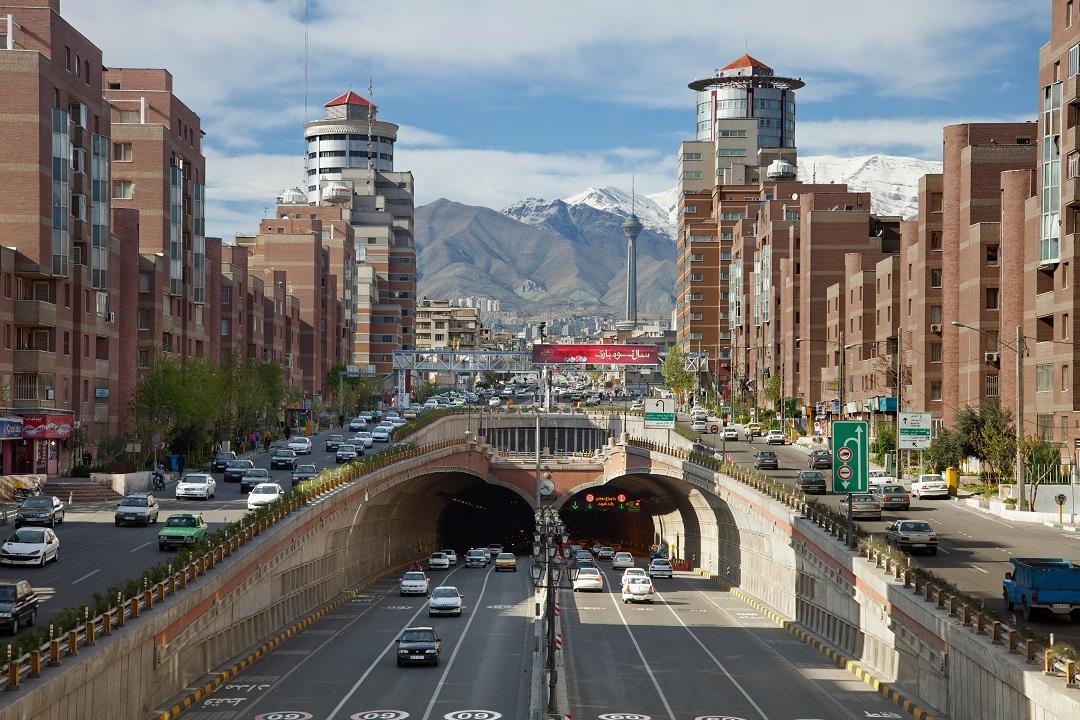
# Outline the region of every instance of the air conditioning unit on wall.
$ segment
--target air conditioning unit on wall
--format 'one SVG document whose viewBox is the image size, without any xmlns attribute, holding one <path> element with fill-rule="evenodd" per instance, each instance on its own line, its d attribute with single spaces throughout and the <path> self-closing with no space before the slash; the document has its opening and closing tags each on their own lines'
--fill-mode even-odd
<svg viewBox="0 0 1080 720">
<path fill-rule="evenodd" d="M 941 334 L 942 330 L 942 324 L 930 324 L 930 332 L 932 333 Z"/>
<path fill-rule="evenodd" d="M 985 362 L 990 363 L 999 363 L 999 352 L 985 352 L 984 357 Z"/>
</svg>

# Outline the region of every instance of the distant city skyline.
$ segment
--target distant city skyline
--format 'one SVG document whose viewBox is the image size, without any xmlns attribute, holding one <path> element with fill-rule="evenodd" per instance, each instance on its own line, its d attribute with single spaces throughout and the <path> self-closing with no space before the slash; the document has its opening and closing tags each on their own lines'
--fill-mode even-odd
<svg viewBox="0 0 1080 720">
<path fill-rule="evenodd" d="M 463 6 L 427 0 L 378 7 L 377 21 L 354 4 L 309 3 L 305 46 L 304 0 L 164 3 L 160 0 L 116 0 L 107 4 L 64 2 L 60 14 L 101 48 L 109 67 L 163 67 L 174 75 L 174 91 L 202 120 L 208 180 L 207 233 L 225 238 L 253 233 L 282 190 L 303 184 L 303 121 L 322 116 L 322 105 L 350 88 L 366 97 L 371 82 L 380 120 L 401 125 L 394 167 L 415 173 L 418 205 L 441 198 L 498 209 L 528 197 L 565 198 L 589 187 L 629 188 L 632 174 L 641 195 L 674 188 L 678 142 L 693 138 L 695 93 L 686 87 L 745 53 L 807 84 L 798 94 L 797 144 L 800 155 L 852 156 L 879 153 L 940 161 L 943 126 L 956 123 L 1035 121 L 1038 50 L 1049 38 L 1050 0 L 918 0 L 891 6 L 848 0 L 773 3 L 766 18 L 750 4 L 613 2 L 572 3 L 554 0 L 539 7 L 482 0 Z"/>
</svg>

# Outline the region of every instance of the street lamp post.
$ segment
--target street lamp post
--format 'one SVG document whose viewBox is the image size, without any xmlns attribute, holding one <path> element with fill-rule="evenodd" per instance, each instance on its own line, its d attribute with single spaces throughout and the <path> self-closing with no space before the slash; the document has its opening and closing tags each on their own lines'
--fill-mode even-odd
<svg viewBox="0 0 1080 720">
<path fill-rule="evenodd" d="M 546 713 L 550 715 L 557 714 L 557 673 L 555 659 L 555 597 L 569 553 L 568 541 L 569 537 L 556 509 L 552 505 L 536 510 L 533 552 L 534 561 L 530 570 L 531 578 L 535 588 L 545 587 L 547 595 L 546 615 L 547 629 L 548 703 Z"/>
<path fill-rule="evenodd" d="M 1023 364 L 1024 338 L 1021 325 L 1017 325 L 1015 342 L 1011 344 L 1003 341 L 999 338 L 978 328 L 956 321 L 951 321 L 952 326 L 974 330 L 994 340 L 997 345 L 1008 348 L 1014 352 L 1016 359 L 1015 363 L 1016 389 L 1015 397 L 1016 403 L 1016 453 L 1014 467 L 1016 485 L 1018 493 L 1018 506 L 1022 511 L 1026 504 L 1023 459 L 1021 447 L 1024 438 L 1023 431 Z"/>
</svg>

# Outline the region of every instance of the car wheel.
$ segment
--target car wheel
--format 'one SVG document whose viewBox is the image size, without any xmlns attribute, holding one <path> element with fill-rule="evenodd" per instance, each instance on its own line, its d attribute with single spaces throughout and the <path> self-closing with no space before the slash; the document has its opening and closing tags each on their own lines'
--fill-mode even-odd
<svg viewBox="0 0 1080 720">
<path fill-rule="evenodd" d="M 166 550 L 166 545 L 163 543 L 159 543 L 159 550 L 162 551 Z"/>
<path fill-rule="evenodd" d="M 58 523 L 63 524 L 65 520 L 65 516 L 64 513 L 61 513 L 58 518 Z"/>
<path fill-rule="evenodd" d="M 932 555 L 936 556 L 938 552 L 938 549 L 936 548 L 931 548 L 929 551 L 930 555 Z"/>
<path fill-rule="evenodd" d="M 20 629 L 20 626 L 18 617 L 17 615 L 13 617 L 11 627 L 11 635 L 17 635 Z"/>
<path fill-rule="evenodd" d="M 440 663 L 440 659 L 437 655 L 434 661 L 434 666 L 437 667 L 438 667 Z"/>
<path fill-rule="evenodd" d="M 48 527 L 52 528 L 55 527 L 56 521 L 55 517 L 51 518 L 48 523 Z"/>
<path fill-rule="evenodd" d="M 119 527 L 121 524 L 122 523 L 118 520 L 114 520 L 114 523 L 116 527 Z"/>
<path fill-rule="evenodd" d="M 1014 603 L 1009 600 L 1008 593 L 1003 590 L 1003 600 L 1005 604 L 1008 611 L 1011 611 L 1015 608 Z"/>
<path fill-rule="evenodd" d="M 1029 605 L 1026 596 L 1022 600 L 1022 615 L 1025 621 L 1030 622 L 1034 616 L 1035 612 Z"/>
<path fill-rule="evenodd" d="M 397 667 L 402 667 L 403 665 L 403 664 L 399 658 L 397 661 Z"/>
<path fill-rule="evenodd" d="M 58 562 L 60 557 L 60 552 L 58 547 L 54 555 L 53 562 Z M 31 625 L 34 623 L 30 623 Z"/>
<path fill-rule="evenodd" d="M 44 568 L 46 564 L 47 558 L 47 554 L 44 550 L 42 553 L 41 559 L 38 565 L 39 567 Z"/>
<path fill-rule="evenodd" d="M 34 626 L 36 622 L 37 610 L 38 609 L 34 608 L 28 617 L 27 624 L 29 626 Z"/>
</svg>

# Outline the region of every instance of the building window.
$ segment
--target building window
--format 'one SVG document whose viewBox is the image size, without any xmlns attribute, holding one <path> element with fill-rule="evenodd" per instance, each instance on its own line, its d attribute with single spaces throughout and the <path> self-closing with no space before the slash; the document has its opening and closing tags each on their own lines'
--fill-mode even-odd
<svg viewBox="0 0 1080 720">
<path fill-rule="evenodd" d="M 701 179 L 703 174 L 699 171 L 685 171 L 682 175 L 683 179 Z"/>
<path fill-rule="evenodd" d="M 930 347 L 930 363 L 942 363 L 942 347 L 941 343 L 933 343 Z"/>
<path fill-rule="evenodd" d="M 942 397 L 942 385 L 941 381 L 930 381 L 930 397 L 931 401 L 941 401 Z"/>
<path fill-rule="evenodd" d="M 113 199 L 120 200 L 133 200 L 134 183 L 131 181 L 113 181 Z"/>
<path fill-rule="evenodd" d="M 997 397 L 999 394 L 999 377 L 996 375 L 989 375 L 986 377 L 985 394 L 988 397 Z"/>
<path fill-rule="evenodd" d="M 138 367 L 144 369 L 149 367 L 149 349 L 138 349 L 137 362 Z"/>
<path fill-rule="evenodd" d="M 943 233 L 940 231 L 931 231 L 930 236 L 930 249 L 933 251 L 942 251 L 942 239 Z"/>
<path fill-rule="evenodd" d="M 939 192 L 935 192 L 930 194 L 930 208 L 931 212 L 939 213 L 942 212 L 943 202 L 943 194 Z"/>
<path fill-rule="evenodd" d="M 701 153 L 683 153 L 683 160 L 690 161 L 694 161 L 703 159 Z"/>
<path fill-rule="evenodd" d="M 998 266 L 999 246 L 995 244 L 986 246 L 986 264 L 989 266 Z"/>
<path fill-rule="evenodd" d="M 151 276 L 147 273 L 139 273 L 138 288 L 138 293 L 149 293 L 151 290 Z"/>
<path fill-rule="evenodd" d="M 113 143 L 113 158 L 114 162 L 132 162 L 132 143 Z"/>
<path fill-rule="evenodd" d="M 221 302 L 223 305 L 227 305 L 231 304 L 231 288 L 225 287 L 221 289 Z"/>
<path fill-rule="evenodd" d="M 702 277 L 703 277 L 701 273 L 691 273 L 689 277 L 689 282 L 698 282 L 702 281 Z"/>
<path fill-rule="evenodd" d="M 1061 391 L 1069 391 L 1069 366 L 1066 364 L 1062 366 L 1061 375 Z"/>
<path fill-rule="evenodd" d="M 998 310 L 999 292 L 997 288 L 986 288 L 986 309 L 991 310 Z"/>
<path fill-rule="evenodd" d="M 1070 336 L 1069 329 L 1069 313 L 1064 313 L 1062 317 L 1062 338 L 1064 341 L 1068 341 Z"/>
<path fill-rule="evenodd" d="M 121 110 L 119 114 L 119 122 L 126 124 L 140 124 L 140 112 L 137 110 Z"/>
<path fill-rule="evenodd" d="M 930 269 L 930 288 L 942 288 L 942 273 L 941 269 Z"/>
<path fill-rule="evenodd" d="M 1037 366 L 1036 381 L 1036 392 L 1052 392 L 1052 365 L 1048 364 L 1042 364 Z"/>
<path fill-rule="evenodd" d="M 70 355 L 70 332 L 65 330 L 63 337 L 63 353 L 66 357 Z"/>
<path fill-rule="evenodd" d="M 222 319 L 220 325 L 220 335 L 223 337 L 229 336 L 230 332 L 230 323 L 229 319 Z"/>
<path fill-rule="evenodd" d="M 692 253 L 690 259 L 692 262 L 703 261 L 703 254 L 701 253 Z"/>
<path fill-rule="evenodd" d="M 145 331 L 150 329 L 150 313 L 147 311 L 139 311 L 137 316 L 138 320 L 138 330 Z"/>
</svg>

